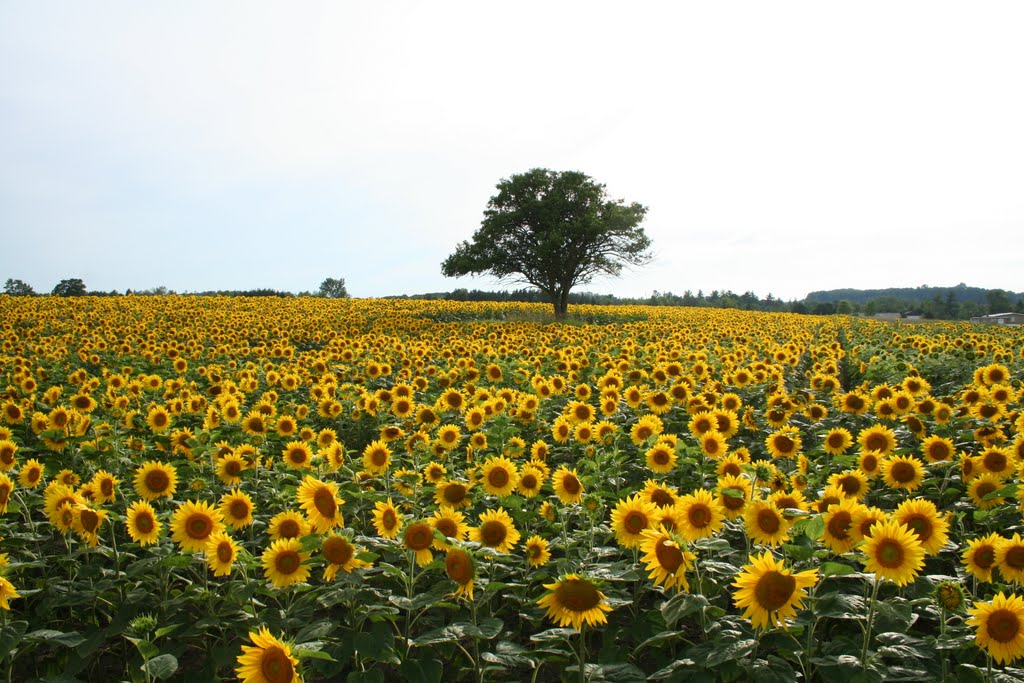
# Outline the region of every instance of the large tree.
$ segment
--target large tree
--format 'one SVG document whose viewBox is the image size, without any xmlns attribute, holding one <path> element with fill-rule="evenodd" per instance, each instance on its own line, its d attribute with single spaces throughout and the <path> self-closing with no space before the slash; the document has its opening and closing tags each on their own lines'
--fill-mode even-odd
<svg viewBox="0 0 1024 683">
<path fill-rule="evenodd" d="M 530 284 L 543 292 L 553 304 L 556 318 L 566 317 L 569 293 L 575 285 L 588 283 L 598 274 L 618 276 L 625 265 L 641 265 L 649 263 L 651 242 L 640 225 L 648 209 L 639 204 L 609 199 L 604 186 L 579 171 L 558 172 L 539 168 L 499 181 L 496 194 L 490 198 L 481 226 L 473 235 L 471 241 L 463 241 L 442 264 L 442 273 L 448 277 L 488 273 L 502 280 Z"/>
<path fill-rule="evenodd" d="M 54 288 L 52 292 L 53 295 L 65 297 L 74 296 L 81 296 L 85 295 L 87 291 L 83 279 L 75 278 L 61 280 Z"/>
<path fill-rule="evenodd" d="M 35 295 L 35 291 L 30 285 L 19 279 L 8 278 L 4 287 L 4 292 L 13 296 L 31 296 Z"/>
<path fill-rule="evenodd" d="M 349 295 L 346 286 L 344 278 L 326 278 L 321 284 L 319 290 L 319 296 L 326 298 L 348 298 Z"/>
</svg>

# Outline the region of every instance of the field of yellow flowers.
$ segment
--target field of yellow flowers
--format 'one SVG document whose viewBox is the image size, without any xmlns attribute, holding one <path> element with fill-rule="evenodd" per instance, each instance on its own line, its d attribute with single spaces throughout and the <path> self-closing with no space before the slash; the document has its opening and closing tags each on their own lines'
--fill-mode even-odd
<svg viewBox="0 0 1024 683">
<path fill-rule="evenodd" d="M 190 297 L 2 297 L 0 313 L 0 673 L 7 680 L 481 681 L 492 680 L 840 681 L 1023 680 L 1015 662 L 1024 656 L 1023 412 L 1024 336 L 1020 330 L 959 324 L 894 325 L 855 318 L 641 307 L 573 308 L 567 325 L 545 321 L 546 306 L 401 301 Z"/>
</svg>

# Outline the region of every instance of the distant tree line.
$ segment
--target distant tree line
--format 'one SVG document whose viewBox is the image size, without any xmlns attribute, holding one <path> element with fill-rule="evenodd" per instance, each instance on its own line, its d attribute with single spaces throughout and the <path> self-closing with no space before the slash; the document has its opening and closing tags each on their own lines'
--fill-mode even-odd
<svg viewBox="0 0 1024 683">
<path fill-rule="evenodd" d="M 344 278 L 327 278 L 322 283 L 317 293 L 301 292 L 297 295 L 290 292 L 264 288 L 244 290 L 214 290 L 185 293 L 194 296 L 270 297 L 319 296 L 325 298 L 345 298 L 349 297 Z M 89 291 L 81 278 L 68 278 L 60 281 L 51 291 L 51 295 L 64 297 L 85 296 L 121 296 L 120 292 L 113 290 L 109 292 Z M 4 293 L 13 296 L 36 296 L 37 293 L 32 286 L 19 279 L 8 278 L 3 289 Z M 161 296 L 178 294 L 164 285 L 142 290 L 126 290 L 123 295 L 148 296 Z"/>
</svg>

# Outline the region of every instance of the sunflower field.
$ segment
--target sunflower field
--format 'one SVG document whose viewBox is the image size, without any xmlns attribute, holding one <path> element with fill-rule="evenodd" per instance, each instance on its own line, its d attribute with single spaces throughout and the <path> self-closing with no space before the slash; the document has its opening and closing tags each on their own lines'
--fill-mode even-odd
<svg viewBox="0 0 1024 683">
<path fill-rule="evenodd" d="M 861 319 L 682 308 L 572 307 L 568 323 L 547 322 L 544 305 L 358 300 L 161 297 L 0 297 L 0 678 L 17 681 L 175 680 L 312 681 L 921 681 L 1024 680 L 1017 663 L 1024 655 L 1024 409 L 1024 335 L 1020 329 L 947 323 L 898 325 Z"/>
</svg>

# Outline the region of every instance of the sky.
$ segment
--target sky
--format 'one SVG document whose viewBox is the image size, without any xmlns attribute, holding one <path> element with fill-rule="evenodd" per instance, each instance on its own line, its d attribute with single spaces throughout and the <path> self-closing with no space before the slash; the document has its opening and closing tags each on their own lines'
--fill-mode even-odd
<svg viewBox="0 0 1024 683">
<path fill-rule="evenodd" d="M 0 3 L 0 281 L 15 277 L 46 293 L 61 279 L 80 277 L 91 291 L 138 290 L 161 286 L 180 292 L 265 288 L 314 292 L 326 277 L 341 277 L 356 298 L 514 286 L 487 277 L 444 279 L 439 265 L 460 241 L 470 239 L 499 180 L 537 167 L 582 171 L 606 186 L 609 196 L 649 207 L 644 227 L 653 243 L 653 263 L 576 289 L 634 297 L 660 292 L 729 290 L 792 300 L 823 289 L 968 285 L 1024 291 L 1024 3 L 886 2 L 439 2 L 58 2 Z"/>
</svg>

